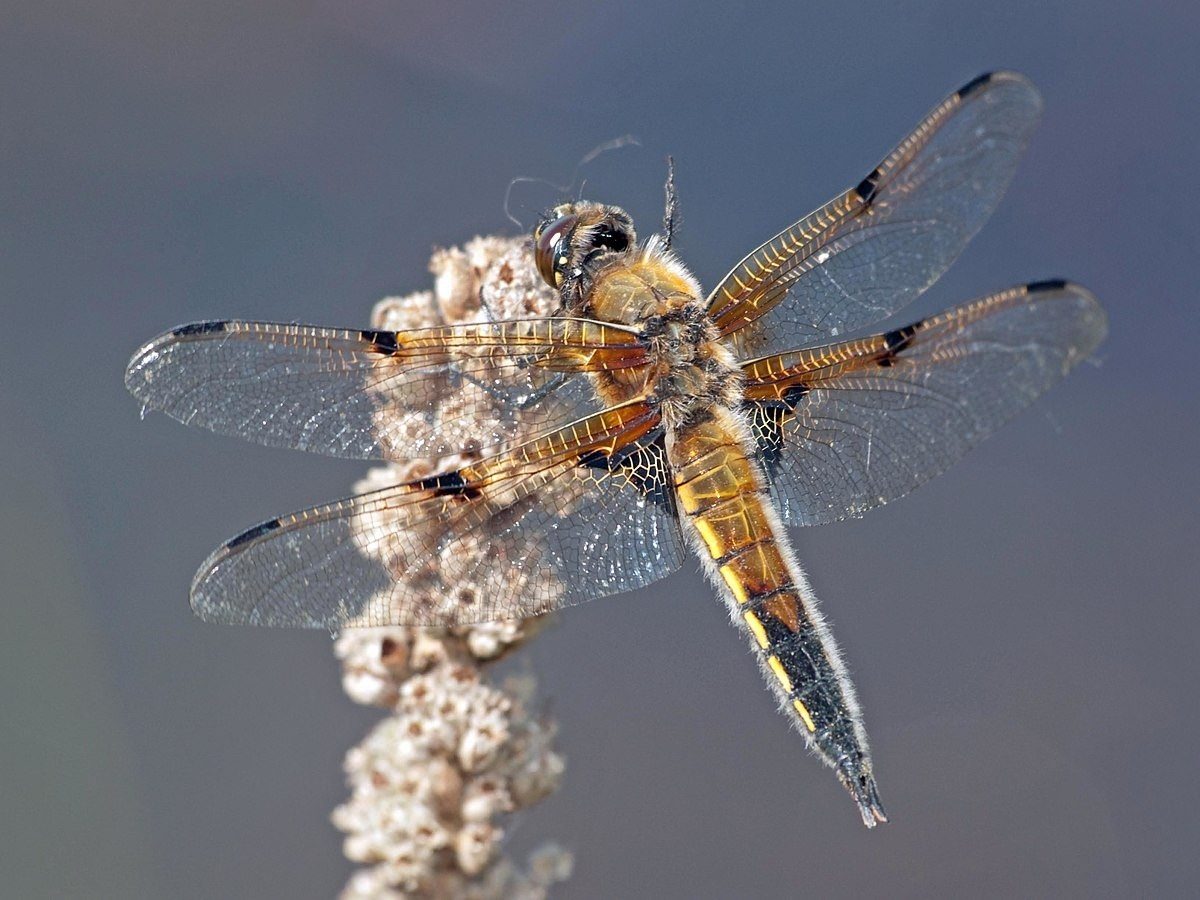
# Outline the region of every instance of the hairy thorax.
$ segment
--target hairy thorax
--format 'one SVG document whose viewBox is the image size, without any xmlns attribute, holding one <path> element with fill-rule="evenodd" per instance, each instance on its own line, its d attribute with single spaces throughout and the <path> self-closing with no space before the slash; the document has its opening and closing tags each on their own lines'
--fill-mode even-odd
<svg viewBox="0 0 1200 900">
<path fill-rule="evenodd" d="M 615 258 L 595 271 L 581 316 L 628 325 L 640 329 L 659 362 L 653 371 L 627 375 L 618 370 L 601 374 L 596 387 L 606 401 L 617 402 L 649 394 L 660 402 L 664 422 L 672 431 L 691 421 L 697 411 L 718 405 L 736 409 L 742 398 L 741 372 L 730 349 L 721 342 L 715 325 L 707 315 L 698 283 L 683 264 L 653 242 L 646 247 Z"/>
</svg>

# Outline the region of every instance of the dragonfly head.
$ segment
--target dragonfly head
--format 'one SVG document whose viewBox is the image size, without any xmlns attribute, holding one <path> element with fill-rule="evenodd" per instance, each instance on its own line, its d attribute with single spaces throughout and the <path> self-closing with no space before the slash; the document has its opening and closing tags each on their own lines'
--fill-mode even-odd
<svg viewBox="0 0 1200 900">
<path fill-rule="evenodd" d="M 585 266 L 610 253 L 624 253 L 636 243 L 636 235 L 631 217 L 618 207 L 586 201 L 560 204 L 545 214 L 533 232 L 535 259 L 542 278 L 552 287 L 560 289 L 566 281 L 582 273 Z"/>
</svg>

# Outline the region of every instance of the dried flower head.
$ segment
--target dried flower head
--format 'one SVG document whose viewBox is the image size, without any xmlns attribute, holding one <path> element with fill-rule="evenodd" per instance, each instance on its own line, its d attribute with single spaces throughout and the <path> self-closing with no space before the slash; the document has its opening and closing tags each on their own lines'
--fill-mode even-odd
<svg viewBox="0 0 1200 900">
<path fill-rule="evenodd" d="M 571 855 L 551 845 L 536 851 L 522 870 L 500 853 L 503 815 L 536 803 L 559 786 L 564 761 L 553 749 L 554 723 L 532 714 L 533 679 L 511 679 L 501 686 L 489 683 L 483 668 L 535 634 L 543 620 L 539 618 L 447 628 L 389 627 L 347 629 L 335 643 L 346 693 L 357 702 L 392 710 L 344 760 L 352 795 L 331 817 L 346 836 L 343 849 L 349 858 L 366 866 L 353 874 L 342 895 L 348 898 L 427 896 L 542 898 L 552 884 L 570 877 Z M 485 237 L 433 255 L 434 291 L 384 299 L 374 309 L 372 327 L 399 330 L 468 321 L 550 315 L 559 301 L 536 274 L 526 241 Z M 422 574 L 431 610 L 450 604 L 471 606 L 485 599 L 469 577 L 471 553 L 461 549 L 452 560 L 430 552 Z M 354 489 L 363 492 L 453 469 L 463 458 L 444 457 L 374 468 Z M 452 444 L 457 416 L 453 396 L 432 397 L 432 410 L 416 411 L 384 406 L 382 427 L 404 430 L 407 415 L 414 431 L 435 414 Z M 413 559 L 388 557 L 400 548 L 364 548 L 392 567 L 412 567 Z M 469 426 L 475 435 L 489 426 L 476 420 Z M 426 547 L 436 548 L 436 533 L 431 525 Z M 493 427 L 503 429 L 498 412 Z"/>
</svg>

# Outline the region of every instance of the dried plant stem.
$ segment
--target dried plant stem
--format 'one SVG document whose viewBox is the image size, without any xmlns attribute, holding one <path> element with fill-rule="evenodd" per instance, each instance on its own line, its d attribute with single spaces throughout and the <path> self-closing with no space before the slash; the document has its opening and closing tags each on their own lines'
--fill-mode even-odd
<svg viewBox="0 0 1200 900">
<path fill-rule="evenodd" d="M 343 893 L 343 898 L 431 896 L 542 898 L 553 884 L 570 876 L 571 855 L 554 845 L 545 845 L 521 868 L 502 854 L 500 817 L 538 802 L 558 787 L 565 764 L 553 748 L 554 722 L 531 714 L 533 679 L 528 677 L 494 685 L 485 674 L 486 665 L 520 646 L 540 629 L 541 619 L 448 628 L 389 627 L 348 629 L 335 643 L 347 694 L 355 701 L 392 710 L 344 760 L 352 796 L 333 812 L 333 823 L 346 834 L 344 847 L 347 857 L 366 866 L 354 873 Z M 372 328 L 399 330 L 439 324 L 551 314 L 558 300 L 538 279 L 525 241 L 486 237 L 433 255 L 434 291 L 383 300 L 373 311 Z M 452 459 L 395 464 L 373 470 L 355 490 L 367 491 L 453 467 Z M 431 580 L 432 589 L 452 594 L 476 589 L 449 577 Z"/>
</svg>

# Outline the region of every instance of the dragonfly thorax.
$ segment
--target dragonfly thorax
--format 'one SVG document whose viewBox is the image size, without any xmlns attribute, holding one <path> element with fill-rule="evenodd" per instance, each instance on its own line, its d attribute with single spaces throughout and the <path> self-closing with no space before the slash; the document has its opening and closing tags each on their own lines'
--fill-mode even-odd
<svg viewBox="0 0 1200 900">
<path fill-rule="evenodd" d="M 652 387 L 652 394 L 662 405 L 664 422 L 670 427 L 677 427 L 689 421 L 697 411 L 716 405 L 733 408 L 740 404 L 742 393 L 741 371 L 731 350 L 719 340 L 717 329 L 700 301 L 693 301 L 663 314 L 651 316 L 643 324 L 643 335 L 659 360 L 656 383 Z"/>
<path fill-rule="evenodd" d="M 732 349 L 721 340 L 718 329 L 709 315 L 699 283 L 683 263 L 654 236 L 645 245 L 620 253 L 609 253 L 587 265 L 581 279 L 590 289 L 577 298 L 573 291 L 574 280 L 562 287 L 564 305 L 581 317 L 638 328 L 641 339 L 651 348 L 655 364 L 644 371 L 626 374 L 618 371 L 601 373 L 595 384 L 607 402 L 618 402 L 648 395 L 661 405 L 664 424 L 670 428 L 688 422 L 698 409 L 716 404 L 732 408 L 740 405 L 742 394 L 742 373 Z"/>
</svg>

